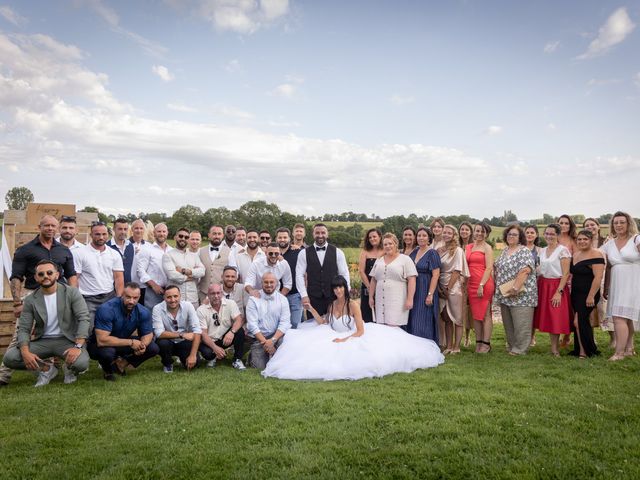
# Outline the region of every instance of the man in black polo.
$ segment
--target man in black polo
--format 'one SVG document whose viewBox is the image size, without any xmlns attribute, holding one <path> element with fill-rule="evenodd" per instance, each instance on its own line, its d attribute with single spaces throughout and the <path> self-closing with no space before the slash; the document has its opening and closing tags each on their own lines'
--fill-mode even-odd
<svg viewBox="0 0 640 480">
<path fill-rule="evenodd" d="M 350 280 L 349 271 L 343 251 L 328 243 L 328 230 L 325 224 L 319 223 L 313 226 L 314 244 L 300 251 L 296 265 L 296 287 L 302 298 L 303 307 L 311 305 L 317 310 L 320 315 L 324 315 L 331 300 L 331 282 L 336 275 L 342 275 L 350 286 Z M 307 278 L 305 283 L 305 273 Z"/>
<path fill-rule="evenodd" d="M 14 255 L 10 280 L 10 287 L 13 300 L 13 308 L 15 319 L 19 318 L 23 308 L 23 298 L 39 287 L 39 285 L 35 278 L 36 265 L 42 260 L 50 260 L 54 262 L 59 273 L 60 281 L 74 287 L 78 286 L 72 253 L 68 248 L 55 240 L 55 236 L 58 232 L 58 221 L 52 215 L 44 215 L 39 222 L 39 233 L 33 240 L 18 248 Z M 8 385 L 13 371 L 3 364 L 0 367 L 0 386 Z M 9 348 L 17 346 L 17 328 L 8 347 Z"/>
</svg>

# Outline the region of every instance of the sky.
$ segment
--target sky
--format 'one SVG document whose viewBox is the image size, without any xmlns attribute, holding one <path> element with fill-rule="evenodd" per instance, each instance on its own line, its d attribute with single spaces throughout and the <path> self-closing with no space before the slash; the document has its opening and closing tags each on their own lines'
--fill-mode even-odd
<svg viewBox="0 0 640 480">
<path fill-rule="evenodd" d="M 143 0 L 135 1 L 77 0 L 0 0 L 0 203 L 11 186 L 27 186 L 39 202 L 94 206 L 109 214 L 174 211 L 185 204 L 233 209 L 250 200 L 273 202 L 285 211 L 309 216 L 350 211 L 386 216 L 399 214 L 495 216 L 510 209 L 522 219 L 565 213 L 595 216 L 621 209 L 640 217 L 640 1 L 572 0 L 559 2 L 376 0 Z"/>
</svg>

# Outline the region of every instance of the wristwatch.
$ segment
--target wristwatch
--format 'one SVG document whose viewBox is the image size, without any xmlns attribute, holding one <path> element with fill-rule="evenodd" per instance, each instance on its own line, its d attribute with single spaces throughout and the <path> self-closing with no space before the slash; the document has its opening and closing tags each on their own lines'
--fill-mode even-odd
<svg viewBox="0 0 640 480">
<path fill-rule="evenodd" d="M 74 343 L 74 348 L 76 348 L 82 350 L 84 348 L 84 344 L 76 343 L 75 345 Z"/>
<path fill-rule="evenodd" d="M 178 334 L 179 338 L 183 339 L 184 337 L 182 332 L 178 332 Z"/>
</svg>

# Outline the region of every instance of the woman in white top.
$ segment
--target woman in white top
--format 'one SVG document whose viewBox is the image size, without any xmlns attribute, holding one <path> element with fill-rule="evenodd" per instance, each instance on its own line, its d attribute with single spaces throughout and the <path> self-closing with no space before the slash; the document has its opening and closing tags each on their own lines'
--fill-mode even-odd
<svg viewBox="0 0 640 480">
<path fill-rule="evenodd" d="M 552 356 L 559 356 L 559 334 L 570 335 L 570 324 L 572 316 L 570 293 L 566 287 L 570 271 L 571 254 L 568 249 L 557 242 L 560 234 L 560 226 L 556 224 L 550 224 L 545 228 L 544 235 L 548 245 L 540 251 L 540 259 L 538 283 L 538 306 L 535 311 L 534 318 L 534 326 L 539 330 L 550 334 Z"/>
<path fill-rule="evenodd" d="M 614 361 L 622 360 L 627 356 L 635 355 L 634 346 L 634 331 L 640 327 L 640 237 L 636 223 L 629 214 L 618 211 L 612 217 L 610 223 L 610 233 L 613 238 L 602 246 L 602 250 L 607 258 L 607 264 L 604 295 L 607 299 L 607 317 L 613 318 L 616 340 L 616 348 L 615 353 L 609 360 Z"/>
<path fill-rule="evenodd" d="M 370 285 L 370 305 L 374 312 L 375 322 L 393 326 L 403 326 L 407 324 L 410 310 L 413 306 L 413 300 L 416 288 L 417 269 L 414 263 L 408 255 L 401 254 L 398 250 L 398 239 L 393 233 L 386 233 L 383 237 L 383 247 L 384 255 L 377 260 L 370 273 L 371 278 Z"/>
<path fill-rule="evenodd" d="M 309 310 L 316 322 L 305 322 L 296 330 L 290 329 L 285 335 L 281 346 L 268 363 L 262 376 L 296 380 L 355 380 L 363 378 L 379 377 L 396 372 L 411 372 L 417 369 L 434 367 L 444 362 L 444 358 L 435 342 L 408 334 L 403 330 L 373 323 L 364 323 L 358 303 L 350 299 L 348 286 L 343 276 L 336 276 L 332 282 L 333 301 L 329 306 L 326 315 L 322 317 L 312 306 Z"/>
</svg>

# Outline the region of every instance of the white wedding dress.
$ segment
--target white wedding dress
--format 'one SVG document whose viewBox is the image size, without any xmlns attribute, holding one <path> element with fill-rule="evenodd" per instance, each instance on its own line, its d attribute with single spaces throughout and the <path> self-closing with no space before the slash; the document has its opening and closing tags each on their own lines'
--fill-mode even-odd
<svg viewBox="0 0 640 480">
<path fill-rule="evenodd" d="M 270 360 L 261 375 L 268 377 L 296 380 L 355 380 L 365 378 L 379 377 L 398 372 L 411 372 L 417 369 L 435 367 L 444 362 L 444 358 L 435 342 L 409 334 L 400 328 L 371 323 L 364 323 L 364 335 L 340 343 L 332 342 L 336 338 L 344 338 L 356 331 L 354 318 L 346 315 L 340 318 L 330 317 L 330 324 L 318 325 L 315 321 L 301 323 L 298 329 L 289 329 L 283 339 L 283 343 Z"/>
</svg>

